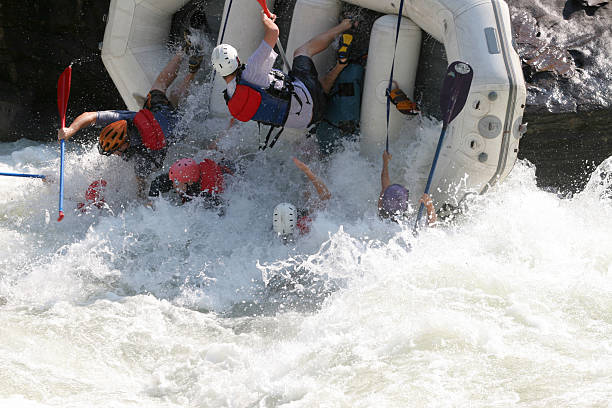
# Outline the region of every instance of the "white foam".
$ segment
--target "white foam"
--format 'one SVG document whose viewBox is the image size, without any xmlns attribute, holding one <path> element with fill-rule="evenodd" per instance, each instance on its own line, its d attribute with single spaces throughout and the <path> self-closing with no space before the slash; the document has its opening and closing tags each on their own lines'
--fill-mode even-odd
<svg viewBox="0 0 612 408">
<path fill-rule="evenodd" d="M 452 223 L 421 231 L 417 239 L 411 233 L 411 222 L 403 226 L 378 220 L 375 204 L 380 190 L 380 163 L 369 163 L 359 156 L 357 145 L 349 143 L 326 163 L 310 163 L 332 191 L 333 198 L 315 218 L 311 233 L 288 246 L 281 245 L 271 230 L 271 211 L 278 202 L 289 201 L 302 206 L 306 180 L 290 160 L 294 148 L 283 141 L 272 151 L 238 158 L 256 149 L 256 126 L 234 126 L 221 144 L 227 157 L 237 160 L 240 172 L 228 179 L 226 197 L 229 203 L 224 218 L 194 202 L 179 207 L 164 198 L 154 200 L 154 210 L 137 201 L 133 171 L 128 163 L 99 156 L 93 147 L 67 146 L 65 220 L 57 223 L 57 184 L 43 184 L 38 180 L 0 179 L 0 366 L 0 406 L 85 406 L 353 406 L 605 406 L 612 395 L 612 283 L 612 202 L 609 196 L 609 160 L 594 172 L 585 191 L 569 199 L 536 188 L 534 167 L 520 160 L 508 179 L 487 194 L 469 201 L 469 212 Z M 407 125 L 402 140 L 393 146 L 392 179 L 408 184 L 427 162 L 418 151 L 433 152 L 440 124 L 428 120 Z M 58 172 L 57 144 L 18 143 L 0 145 L 2 170 L 24 170 L 46 174 Z M 182 155 L 220 158 L 224 154 L 204 152 L 205 140 L 220 132 L 227 123 L 216 118 L 201 122 L 205 111 L 190 101 L 182 125 L 187 131 L 185 140 L 170 151 L 166 166 Z M 101 177 L 109 181 L 106 199 L 110 209 L 82 214 L 76 207 L 90 182 Z"/>
</svg>

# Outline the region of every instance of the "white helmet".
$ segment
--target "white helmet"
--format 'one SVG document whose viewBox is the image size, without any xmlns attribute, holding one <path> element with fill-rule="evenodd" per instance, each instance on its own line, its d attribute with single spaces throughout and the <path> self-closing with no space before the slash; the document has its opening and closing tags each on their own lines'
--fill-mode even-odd
<svg viewBox="0 0 612 408">
<path fill-rule="evenodd" d="M 231 74 L 238 68 L 239 64 L 238 57 L 238 53 L 236 49 L 232 46 L 228 44 L 220 44 L 215 47 L 212 52 L 211 61 L 212 65 L 221 76 L 226 76 Z"/>
<path fill-rule="evenodd" d="M 298 215 L 297 212 L 296 207 L 289 203 L 280 203 L 275 207 L 273 215 L 273 228 L 276 233 L 284 235 L 288 235 L 293 234 L 296 228 Z"/>
</svg>

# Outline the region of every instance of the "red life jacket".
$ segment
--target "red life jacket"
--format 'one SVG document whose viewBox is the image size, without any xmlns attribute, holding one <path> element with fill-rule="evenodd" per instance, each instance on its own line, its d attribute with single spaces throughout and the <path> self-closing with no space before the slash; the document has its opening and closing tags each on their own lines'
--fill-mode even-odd
<svg viewBox="0 0 612 408">
<path fill-rule="evenodd" d="M 242 84 L 237 84 L 236 89 L 233 95 L 229 100 L 227 104 L 231 115 L 237 119 L 244 122 L 251 120 L 259 108 L 262 98 L 261 93 L 250 87 Z"/>
<path fill-rule="evenodd" d="M 201 191 L 218 194 L 224 193 L 224 186 L 223 167 L 219 165 L 211 159 L 206 159 L 199 164 L 200 172 L 200 183 Z"/>
<path fill-rule="evenodd" d="M 147 109 L 141 109 L 134 117 L 133 121 L 139 132 L 144 146 L 151 150 L 160 150 L 167 146 L 163 130 L 151 111 Z"/>
</svg>

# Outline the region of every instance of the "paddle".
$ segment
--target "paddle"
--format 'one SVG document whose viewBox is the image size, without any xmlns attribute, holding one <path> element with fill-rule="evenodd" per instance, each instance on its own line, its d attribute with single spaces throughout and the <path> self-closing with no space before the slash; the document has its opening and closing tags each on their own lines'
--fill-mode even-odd
<svg viewBox="0 0 612 408">
<path fill-rule="evenodd" d="M 57 88 L 58 110 L 60 118 L 61 129 L 65 127 L 65 118 L 70 89 L 71 75 L 71 66 L 68 66 L 61 75 L 58 81 Z M 59 201 L 59 210 L 58 223 L 64 218 L 63 207 L 64 176 L 64 164 L 65 140 L 62 139 L 60 143 L 60 178 Z"/>
<path fill-rule="evenodd" d="M 291 70 L 291 67 L 287 59 L 283 48 L 280 42 L 280 39 L 277 39 L 277 46 L 279 50 L 279 53 L 285 65 L 287 66 L 288 70 Z M 268 9 L 266 2 L 266 0 L 256 0 L 258 1 L 267 17 L 270 18 L 271 14 Z"/>
<path fill-rule="evenodd" d="M 39 178 L 44 179 L 47 177 L 44 175 L 30 174 L 14 173 L 10 173 L 0 172 L 0 176 L 5 176 L 20 177 Z"/>
<path fill-rule="evenodd" d="M 459 61 L 455 61 L 448 67 L 446 76 L 444 80 L 440 100 L 440 106 L 443 117 L 443 125 L 425 189 L 424 193 L 428 194 L 445 134 L 449 123 L 459 114 L 465 105 L 470 88 L 473 76 L 473 70 L 469 64 Z M 421 217 L 424 205 L 421 202 L 413 231 L 417 230 L 418 223 Z"/>
</svg>

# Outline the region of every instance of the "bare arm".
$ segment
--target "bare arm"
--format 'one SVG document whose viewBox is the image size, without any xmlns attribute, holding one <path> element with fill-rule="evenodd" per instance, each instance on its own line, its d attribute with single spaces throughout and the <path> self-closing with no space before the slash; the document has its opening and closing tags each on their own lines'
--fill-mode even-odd
<svg viewBox="0 0 612 408">
<path fill-rule="evenodd" d="M 298 168 L 304 172 L 304 173 L 309 179 L 315 188 L 321 201 L 325 201 L 331 199 L 331 194 L 326 186 L 306 165 L 302 162 L 296 158 L 293 158 L 294 163 Z"/>
<path fill-rule="evenodd" d="M 270 18 L 267 17 L 263 11 L 261 11 L 261 16 L 265 31 L 264 36 L 264 41 L 272 48 L 274 48 L 278 40 L 279 36 L 279 28 L 275 23 L 276 15 L 272 13 Z"/>
<path fill-rule="evenodd" d="M 385 150 L 383 153 L 383 165 L 381 175 L 381 196 L 387 188 L 391 183 L 390 182 L 388 167 L 388 164 L 392 157 L 390 153 Z"/>
<path fill-rule="evenodd" d="M 436 222 L 437 220 L 437 215 L 431 198 L 428 193 L 427 195 L 425 192 L 420 200 L 420 203 L 423 203 L 427 211 L 427 217 L 428 225 L 430 226 Z"/>
<path fill-rule="evenodd" d="M 97 112 L 84 112 L 75 119 L 69 126 L 64 128 L 58 129 L 58 140 L 67 140 L 83 128 L 95 124 L 97 117 Z"/>
<path fill-rule="evenodd" d="M 383 165 L 381 175 L 381 190 L 378 201 L 377 208 L 382 208 L 382 199 L 385 191 L 390 184 L 390 179 L 388 169 L 388 164 L 392 156 L 386 149 L 383 153 Z"/>
</svg>

